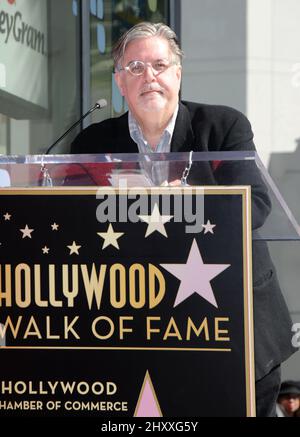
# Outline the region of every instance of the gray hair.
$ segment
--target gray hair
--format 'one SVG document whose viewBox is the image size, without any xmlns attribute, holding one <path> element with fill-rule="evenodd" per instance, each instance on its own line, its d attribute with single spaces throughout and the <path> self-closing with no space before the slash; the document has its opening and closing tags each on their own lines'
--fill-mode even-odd
<svg viewBox="0 0 300 437">
<path fill-rule="evenodd" d="M 112 50 L 112 54 L 114 63 L 115 70 L 119 67 L 122 61 L 127 45 L 132 41 L 138 38 L 144 38 L 151 37 L 155 36 L 163 38 L 167 40 L 171 51 L 174 57 L 174 61 L 181 65 L 181 63 L 183 56 L 183 51 L 180 49 L 178 39 L 174 31 L 170 27 L 163 23 L 158 23 L 142 22 L 135 25 L 122 35 L 114 46 Z"/>
</svg>

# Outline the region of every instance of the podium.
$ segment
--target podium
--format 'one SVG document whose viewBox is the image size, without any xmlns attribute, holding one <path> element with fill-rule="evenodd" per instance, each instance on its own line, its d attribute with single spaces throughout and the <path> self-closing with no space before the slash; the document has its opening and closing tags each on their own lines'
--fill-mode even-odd
<svg viewBox="0 0 300 437">
<path fill-rule="evenodd" d="M 1 194 L 0 287 L 0 354 L 1 360 L 0 417 L 77 417 L 90 418 L 255 416 L 255 387 L 251 241 L 300 239 L 299 226 L 255 152 L 196 153 L 96 155 L 4 156 L 0 157 Z"/>
</svg>

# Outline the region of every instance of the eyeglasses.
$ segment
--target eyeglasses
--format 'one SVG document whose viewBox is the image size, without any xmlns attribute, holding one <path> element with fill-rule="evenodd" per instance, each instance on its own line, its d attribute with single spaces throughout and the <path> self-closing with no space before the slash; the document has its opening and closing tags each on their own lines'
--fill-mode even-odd
<svg viewBox="0 0 300 437">
<path fill-rule="evenodd" d="M 152 62 L 148 62 L 146 63 L 142 61 L 136 60 L 135 61 L 131 61 L 127 66 L 123 68 L 121 67 L 118 68 L 118 72 L 124 70 L 129 72 L 134 76 L 139 76 L 143 75 L 145 71 L 147 66 L 150 66 L 156 75 L 163 72 L 173 65 L 177 64 L 177 62 L 171 62 L 167 60 L 159 60 Z"/>
</svg>

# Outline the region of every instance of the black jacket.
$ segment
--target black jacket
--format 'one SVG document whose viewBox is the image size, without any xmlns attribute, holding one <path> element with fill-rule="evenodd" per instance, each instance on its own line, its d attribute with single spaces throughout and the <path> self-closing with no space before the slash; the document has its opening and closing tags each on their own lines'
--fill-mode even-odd
<svg viewBox="0 0 300 437">
<path fill-rule="evenodd" d="M 291 320 L 276 276 L 276 272 L 268 251 L 267 244 L 262 241 L 253 241 L 254 320 L 256 380 L 260 379 L 274 367 L 284 361 L 297 350 L 291 345 Z M 171 144 L 171 152 L 198 151 L 228 151 L 255 150 L 252 130 L 249 122 L 245 116 L 235 109 L 223 106 L 209 105 L 186 102 L 180 102 L 179 108 Z M 228 185 L 252 185 L 252 225 L 255 230 L 263 224 L 271 209 L 271 205 L 266 188 L 254 163 L 243 164 L 224 161 L 224 164 L 220 165 L 214 170 L 209 166 L 199 169 L 194 164 L 187 183 L 205 185 L 211 184 Z M 116 118 L 108 119 L 100 123 L 94 124 L 82 131 L 75 139 L 71 147 L 71 153 L 138 153 L 138 148 L 135 142 L 130 137 L 128 125 L 128 113 Z"/>
</svg>

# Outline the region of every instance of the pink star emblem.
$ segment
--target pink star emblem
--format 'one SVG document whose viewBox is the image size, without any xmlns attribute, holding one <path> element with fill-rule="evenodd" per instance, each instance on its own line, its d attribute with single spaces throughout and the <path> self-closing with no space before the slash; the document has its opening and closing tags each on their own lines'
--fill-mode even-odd
<svg viewBox="0 0 300 437">
<path fill-rule="evenodd" d="M 196 293 L 201 296 L 216 307 L 218 307 L 210 282 L 214 278 L 230 266 L 230 264 L 204 264 L 202 257 L 197 244 L 196 239 L 194 239 L 192 244 L 186 264 L 159 264 L 164 268 L 179 279 L 181 280 L 175 301 L 174 307 L 185 300 L 194 293 Z"/>
</svg>

